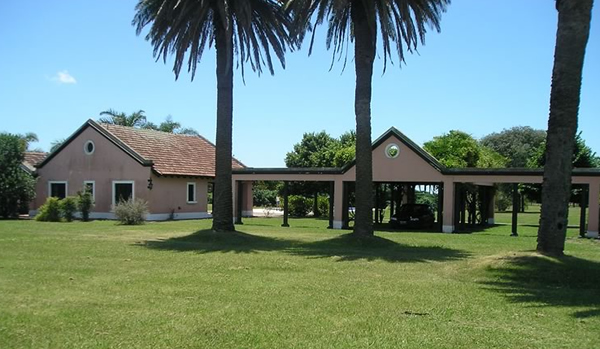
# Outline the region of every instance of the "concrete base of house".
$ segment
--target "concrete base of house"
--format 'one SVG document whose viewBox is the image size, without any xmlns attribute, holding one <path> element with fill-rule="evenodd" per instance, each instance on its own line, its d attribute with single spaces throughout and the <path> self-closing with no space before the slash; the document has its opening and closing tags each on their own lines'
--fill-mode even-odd
<svg viewBox="0 0 600 349">
<path fill-rule="evenodd" d="M 172 219 L 177 220 L 202 219 L 212 218 L 212 215 L 205 212 L 187 212 L 185 213 L 175 213 L 172 215 Z M 111 212 L 90 212 L 90 219 L 111 220 L 116 220 L 115 214 Z M 163 221 L 171 219 L 171 213 L 156 213 L 154 214 L 149 214 L 145 217 L 147 221 Z M 37 214 L 38 210 L 29 210 L 29 216 L 33 218 Z M 81 214 L 77 213 L 75 215 L 76 218 L 81 218 Z"/>
<path fill-rule="evenodd" d="M 495 219 L 493 218 L 488 218 L 487 222 L 489 226 L 490 225 L 494 225 L 495 223 Z"/>
<path fill-rule="evenodd" d="M 585 236 L 589 238 L 598 238 L 599 236 L 599 232 L 597 231 L 587 231 L 586 235 Z"/>
<path fill-rule="evenodd" d="M 333 229 L 342 229 L 343 223 L 342 221 L 335 221 L 334 219 L 333 224 Z"/>
<path fill-rule="evenodd" d="M 445 233 L 453 233 L 454 231 L 454 226 L 450 225 L 443 225 L 442 228 L 442 232 Z"/>
<path fill-rule="evenodd" d="M 248 210 L 250 211 L 242 211 L 242 217 L 253 217 L 253 210 Z"/>
</svg>

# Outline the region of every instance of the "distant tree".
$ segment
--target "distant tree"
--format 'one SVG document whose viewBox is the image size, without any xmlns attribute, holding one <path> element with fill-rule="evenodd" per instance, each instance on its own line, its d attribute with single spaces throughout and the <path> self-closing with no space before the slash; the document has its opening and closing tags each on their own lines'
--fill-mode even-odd
<svg viewBox="0 0 600 349">
<path fill-rule="evenodd" d="M 17 217 L 21 206 L 27 204 L 34 198 L 35 194 L 34 188 L 35 184 L 35 180 L 27 173 L 21 169 L 21 165 L 24 159 L 24 153 L 26 149 L 26 145 L 20 135 L 16 135 L 5 133 L 0 133 L 0 217 L 7 218 Z"/>
<path fill-rule="evenodd" d="M 505 129 L 498 133 L 492 133 L 482 138 L 479 142 L 484 146 L 493 150 L 497 153 L 508 159 L 506 166 L 513 168 L 519 168 L 528 167 L 528 162 L 533 152 L 538 149 L 545 140 L 547 131 L 534 129 L 528 126 L 517 126 L 509 129 Z"/>
<path fill-rule="evenodd" d="M 546 147 L 546 155 L 542 188 L 542 202 L 540 222 L 537 241 L 537 252 L 555 256 L 563 256 L 568 220 L 568 206 L 571 189 L 572 159 L 575 145 L 584 58 L 590 30 L 591 16 L 593 0 L 556 0 L 556 6 L 558 17 L 550 100 L 550 112 L 548 124 Z"/>
<path fill-rule="evenodd" d="M 434 137 L 434 139 L 424 144 L 424 149 L 436 158 L 444 165 L 451 168 L 465 168 L 478 167 L 482 168 L 505 167 L 506 161 L 504 157 L 493 150 L 482 145 L 474 138 L 470 135 L 464 132 L 455 130 L 451 130 L 450 132 L 441 136 Z"/>
<path fill-rule="evenodd" d="M 581 136 L 581 131 L 575 136 L 574 149 L 571 158 L 571 163 L 574 168 L 592 168 L 600 166 L 595 152 L 586 144 L 584 139 Z M 544 167 L 546 160 L 546 143 L 544 140 L 537 148 L 533 150 L 530 158 L 527 163 L 528 167 L 535 168 L 540 168 Z"/>
<path fill-rule="evenodd" d="M 191 128 L 186 128 L 182 127 L 180 123 L 173 120 L 173 119 L 169 114 L 164 121 L 157 125 L 151 122 L 147 122 L 141 127 L 147 129 L 151 129 L 164 132 L 177 134 L 198 135 L 200 134 L 197 131 Z"/>
<path fill-rule="evenodd" d="M 123 112 L 118 112 L 112 109 L 100 112 L 100 115 L 106 115 L 107 117 L 100 118 L 98 122 L 109 124 L 131 127 L 143 127 L 147 122 L 144 110 L 139 110 L 128 115 Z"/>
<path fill-rule="evenodd" d="M 51 153 L 57 150 L 57 149 L 67 140 L 63 138 L 61 139 L 57 139 L 51 142 L 50 145 L 51 146 L 49 152 L 50 150 L 50 154 Z"/>
<path fill-rule="evenodd" d="M 39 140 L 37 134 L 36 134 L 32 132 L 28 132 L 28 133 L 17 135 L 20 139 L 24 146 L 24 150 L 28 150 L 31 143 L 38 142 Z"/>
<path fill-rule="evenodd" d="M 217 96 L 216 164 L 215 169 L 213 224 L 212 229 L 216 231 L 234 231 L 233 218 L 232 181 L 232 134 L 233 112 L 233 69 L 237 62 L 240 67 L 243 79 L 245 63 L 250 63 L 251 68 L 260 74 L 264 66 L 273 74 L 272 53 L 285 66 L 284 56 L 286 49 L 294 43 L 288 34 L 290 18 L 284 10 L 282 1 L 266 0 L 224 0 L 202 1 L 158 0 L 139 0 L 136 7 L 136 14 L 132 22 L 136 27 L 137 35 L 141 34 L 144 28 L 150 27 L 146 39 L 152 42 L 155 57 L 162 57 L 166 61 L 167 55 L 174 54 L 173 71 L 177 80 L 182 67 L 187 64 L 193 80 L 196 72 L 196 67 L 207 47 L 214 47 L 216 52 Z"/>
</svg>

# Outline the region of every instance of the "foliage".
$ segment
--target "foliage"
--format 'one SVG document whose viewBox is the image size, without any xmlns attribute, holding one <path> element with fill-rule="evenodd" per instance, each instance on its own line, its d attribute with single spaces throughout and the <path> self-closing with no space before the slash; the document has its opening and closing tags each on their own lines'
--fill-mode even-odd
<svg viewBox="0 0 600 349">
<path fill-rule="evenodd" d="M 321 216 L 328 216 L 329 214 L 329 196 L 319 195 L 317 200 L 318 200 L 317 204 L 318 208 L 318 213 L 319 211 Z"/>
<path fill-rule="evenodd" d="M 124 225 L 136 225 L 143 224 L 148 213 L 148 205 L 146 201 L 138 198 L 134 199 L 130 199 L 126 201 L 121 201 L 114 206 L 114 212 L 119 222 Z"/>
<path fill-rule="evenodd" d="M 266 207 L 272 207 L 276 206 L 276 198 L 278 194 L 277 190 L 261 189 L 253 188 L 253 201 L 255 206 Z"/>
<path fill-rule="evenodd" d="M 75 212 L 77 211 L 77 199 L 74 197 L 66 197 L 61 200 L 60 201 L 60 209 L 62 217 L 68 222 L 70 222 L 73 220 Z"/>
<path fill-rule="evenodd" d="M 62 138 L 61 139 L 57 139 L 51 142 L 50 145 L 51 146 L 49 152 L 51 153 L 57 150 L 66 140 L 67 139 Z"/>
<path fill-rule="evenodd" d="M 451 130 L 450 132 L 441 136 L 434 137 L 434 139 L 424 144 L 424 149 L 427 151 L 447 167 L 454 168 L 479 167 L 481 168 L 504 167 L 506 159 L 491 149 L 481 145 L 470 135 L 464 132 L 456 130 Z"/>
<path fill-rule="evenodd" d="M 26 132 L 28 133 L 17 135 L 22 143 L 23 143 L 23 147 L 25 150 L 29 150 L 30 143 L 36 142 L 40 141 L 36 133 L 30 132 Z"/>
<path fill-rule="evenodd" d="M 438 196 L 424 191 L 415 191 L 415 203 L 420 204 L 424 204 L 428 205 L 431 209 L 433 212 L 437 211 L 438 205 Z"/>
<path fill-rule="evenodd" d="M 292 195 L 288 197 L 288 204 L 289 214 L 294 217 L 306 217 L 312 209 L 313 204 L 313 200 L 299 195 Z"/>
<path fill-rule="evenodd" d="M 146 122 L 142 127 L 142 128 L 155 130 L 170 133 L 178 134 L 195 135 L 200 135 L 197 131 L 191 128 L 182 127 L 180 123 L 173 120 L 171 116 L 167 116 L 165 120 L 158 125 L 151 122 Z"/>
<path fill-rule="evenodd" d="M 77 192 L 77 208 L 80 212 L 83 221 L 88 221 L 91 209 L 94 206 L 92 194 L 86 187 L 84 190 Z"/>
<path fill-rule="evenodd" d="M 24 171 L 21 167 L 23 161 L 26 144 L 20 136 L 6 133 L 0 133 L 0 217 L 7 218 L 13 218 L 18 216 L 20 208 L 28 204 L 35 196 L 35 181 L 30 174 Z"/>
<path fill-rule="evenodd" d="M 38 213 L 35 218 L 38 221 L 58 222 L 61 221 L 61 206 L 60 199 L 55 197 L 48 197 L 43 205 L 39 209 Z"/>
<path fill-rule="evenodd" d="M 123 112 L 119 112 L 111 109 L 104 111 L 100 112 L 100 115 L 106 115 L 109 117 L 104 117 L 97 120 L 102 123 L 124 126 L 131 127 L 141 127 L 146 124 L 147 121 L 144 110 L 139 110 L 130 114 L 129 115 Z"/>
<path fill-rule="evenodd" d="M 497 153 L 508 159 L 506 167 L 516 167 L 520 168 L 527 167 L 529 159 L 532 153 L 539 148 L 541 144 L 545 141 L 546 133 L 544 130 L 537 130 L 527 126 L 517 126 L 509 129 L 505 129 L 498 133 L 492 133 L 482 138 L 479 142 L 484 146 L 493 150 Z"/>
<path fill-rule="evenodd" d="M 573 168 L 589 168 L 600 167 L 596 153 L 586 144 L 584 139 L 581 136 L 581 131 L 576 135 L 572 159 Z M 528 167 L 535 168 L 540 168 L 544 167 L 545 163 L 546 142 L 544 140 L 534 151 L 528 162 Z"/>
<path fill-rule="evenodd" d="M 508 208 L 512 206 L 512 200 L 511 191 L 509 187 L 508 190 L 500 190 L 496 191 L 496 194 L 494 200 L 496 201 L 494 202 L 496 211 L 503 212 L 507 212 Z"/>
</svg>

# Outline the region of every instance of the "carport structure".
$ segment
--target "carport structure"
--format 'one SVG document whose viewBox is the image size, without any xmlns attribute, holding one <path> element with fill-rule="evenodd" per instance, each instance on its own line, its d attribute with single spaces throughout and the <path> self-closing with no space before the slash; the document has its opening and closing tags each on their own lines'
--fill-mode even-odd
<svg viewBox="0 0 600 349">
<path fill-rule="evenodd" d="M 494 223 L 493 194 L 494 184 L 509 183 L 516 185 L 520 183 L 541 183 L 543 179 L 543 169 L 512 169 L 447 168 L 432 156 L 395 128 L 391 128 L 373 143 L 373 181 L 376 188 L 383 183 L 407 187 L 421 185 L 434 185 L 438 196 L 438 217 L 442 217 L 439 226 L 440 231 L 447 233 L 456 232 L 465 221 L 464 188 L 466 184 L 476 187 L 481 199 L 480 218 L 485 223 Z M 283 181 L 287 189 L 287 183 L 309 181 L 328 182 L 330 186 L 330 200 L 329 227 L 335 229 L 347 228 L 349 223 L 348 206 L 350 189 L 355 181 L 355 163 L 353 162 L 342 168 L 253 168 L 237 169 L 233 171 L 234 193 L 234 218 L 239 224 L 242 216 L 249 216 L 252 212 L 252 181 Z M 572 183 L 581 185 L 587 193 L 587 202 L 583 202 L 580 228 L 589 237 L 598 237 L 599 217 L 600 169 L 573 169 Z M 287 195 L 284 195 L 284 219 L 283 226 L 287 226 Z M 516 210 L 513 210 L 513 233 L 516 233 Z M 517 203 L 519 198 L 515 195 L 513 202 Z M 586 206 L 589 212 L 586 218 Z"/>
</svg>

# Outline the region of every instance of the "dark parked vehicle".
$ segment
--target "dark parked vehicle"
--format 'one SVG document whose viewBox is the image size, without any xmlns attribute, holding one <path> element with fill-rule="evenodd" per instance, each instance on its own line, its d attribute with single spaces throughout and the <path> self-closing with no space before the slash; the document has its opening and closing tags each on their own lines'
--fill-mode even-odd
<svg viewBox="0 0 600 349">
<path fill-rule="evenodd" d="M 395 216 L 391 217 L 390 224 L 395 228 L 401 228 L 405 227 L 410 228 L 431 228 L 433 225 L 435 220 L 434 213 L 428 205 L 424 204 L 405 204 L 400 207 Z"/>
</svg>

